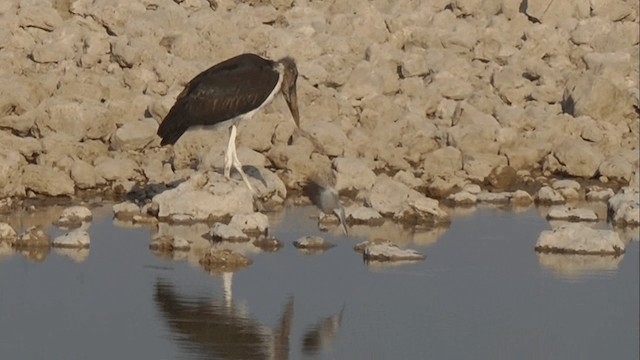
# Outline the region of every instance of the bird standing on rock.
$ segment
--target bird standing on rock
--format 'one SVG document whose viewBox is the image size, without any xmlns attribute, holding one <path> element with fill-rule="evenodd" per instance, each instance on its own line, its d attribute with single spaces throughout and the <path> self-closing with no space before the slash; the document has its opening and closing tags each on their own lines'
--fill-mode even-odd
<svg viewBox="0 0 640 360">
<path fill-rule="evenodd" d="M 246 53 L 234 57 L 217 64 L 199 74 L 190 81 L 178 96 L 175 103 L 158 128 L 157 134 L 162 138 L 161 145 L 174 144 L 188 129 L 204 127 L 230 126 L 229 140 L 225 156 L 224 175 L 229 179 L 231 164 L 239 172 L 243 180 L 250 190 L 255 193 L 247 177 L 237 156 L 236 146 L 237 124 L 241 119 L 249 119 L 258 111 L 271 102 L 278 93 L 282 93 L 297 126 L 299 127 L 299 114 L 296 87 L 298 73 L 296 63 L 290 56 L 277 61 L 272 61 L 254 54 Z"/>
</svg>

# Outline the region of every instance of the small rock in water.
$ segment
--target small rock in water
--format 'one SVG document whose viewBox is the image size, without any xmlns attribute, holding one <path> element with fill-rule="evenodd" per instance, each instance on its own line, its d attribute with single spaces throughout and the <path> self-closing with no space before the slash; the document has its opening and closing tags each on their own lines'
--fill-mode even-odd
<svg viewBox="0 0 640 360">
<path fill-rule="evenodd" d="M 51 238 L 44 231 L 41 226 L 33 226 L 29 228 L 15 241 L 14 246 L 17 248 L 32 248 L 49 247 L 51 243 Z"/>
<path fill-rule="evenodd" d="M 625 187 L 615 195 L 608 200 L 608 210 L 610 215 L 610 219 L 615 225 L 622 226 L 636 226 L 640 225 L 640 193 L 637 188 Z"/>
<path fill-rule="evenodd" d="M 191 248 L 191 244 L 185 239 L 180 237 L 166 236 L 161 236 L 154 239 L 148 247 L 153 251 L 163 252 L 182 251 L 187 251 Z"/>
<path fill-rule="evenodd" d="M 89 234 L 84 230 L 80 229 L 76 229 L 61 236 L 56 237 L 53 241 L 53 246 L 63 248 L 88 248 L 90 244 L 90 239 Z"/>
<path fill-rule="evenodd" d="M 536 194 L 535 198 L 536 202 L 544 204 L 560 204 L 565 202 L 565 198 L 557 191 L 549 186 L 542 186 Z"/>
<path fill-rule="evenodd" d="M 365 224 L 371 226 L 379 225 L 383 223 L 384 219 L 380 213 L 373 209 L 369 207 L 361 206 L 354 207 L 349 207 L 345 209 L 346 217 L 348 223 L 357 224 Z"/>
<path fill-rule="evenodd" d="M 586 198 L 589 201 L 606 201 L 614 195 L 614 191 L 610 188 L 603 188 L 598 186 L 594 186 L 587 189 Z"/>
<path fill-rule="evenodd" d="M 128 220 L 132 219 L 136 215 L 140 215 L 141 211 L 139 206 L 132 202 L 127 201 L 113 205 L 113 211 L 116 218 L 122 220 Z"/>
<path fill-rule="evenodd" d="M 212 248 L 199 262 L 207 271 L 214 272 L 224 272 L 235 271 L 248 266 L 252 264 L 252 260 L 241 254 L 231 251 L 233 250 L 226 249 L 220 250 Z"/>
<path fill-rule="evenodd" d="M 327 241 L 321 237 L 317 236 L 304 236 L 293 242 L 294 246 L 299 249 L 313 251 L 321 251 L 326 250 L 335 246 L 336 245 L 332 243 Z"/>
<path fill-rule="evenodd" d="M 268 217 L 264 214 L 257 212 L 250 214 L 238 214 L 234 215 L 228 225 L 233 228 L 238 229 L 247 234 L 255 234 L 255 235 L 267 233 L 269 225 Z"/>
<path fill-rule="evenodd" d="M 13 243 L 17 238 L 17 234 L 15 230 L 9 224 L 5 223 L 0 223 L 0 241 L 4 241 L 9 243 Z"/>
<path fill-rule="evenodd" d="M 598 221 L 598 217 L 594 210 L 583 208 L 577 208 L 569 207 L 565 205 L 559 206 L 553 206 L 549 211 L 547 215 L 547 219 L 552 220 L 580 221 Z"/>
<path fill-rule="evenodd" d="M 80 227 L 84 223 L 92 221 L 92 214 L 91 210 L 86 207 L 82 206 L 72 206 L 64 209 L 62 213 L 59 217 L 54 224 L 59 227 L 68 228 L 73 228 Z"/>
<path fill-rule="evenodd" d="M 274 252 L 278 250 L 284 246 L 279 240 L 273 237 L 265 236 L 260 236 L 251 243 L 255 246 L 266 252 Z"/>
<path fill-rule="evenodd" d="M 357 244 L 353 249 L 362 253 L 365 261 L 415 261 L 424 260 L 425 256 L 412 249 L 401 249 L 395 244 L 387 240 L 377 239 L 373 241 L 367 241 Z"/>
<path fill-rule="evenodd" d="M 451 194 L 446 198 L 451 201 L 456 205 L 459 206 L 470 206 L 474 205 L 477 201 L 477 196 L 465 190 L 461 191 L 453 194 Z"/>
<path fill-rule="evenodd" d="M 526 206 L 531 205 L 534 201 L 533 197 L 527 192 L 523 190 L 517 190 L 512 193 L 511 199 L 511 203 L 514 205 L 521 206 Z"/>
<path fill-rule="evenodd" d="M 601 255 L 619 255 L 625 252 L 625 246 L 615 231 L 609 230 L 596 230 L 584 225 L 569 223 L 550 230 L 541 232 L 534 249 L 539 252 L 562 253 L 568 254 Z"/>
<path fill-rule="evenodd" d="M 210 238 L 215 241 L 221 241 L 240 242 L 249 241 L 249 237 L 243 232 L 239 229 L 222 223 L 215 223 L 209 233 Z"/>
</svg>

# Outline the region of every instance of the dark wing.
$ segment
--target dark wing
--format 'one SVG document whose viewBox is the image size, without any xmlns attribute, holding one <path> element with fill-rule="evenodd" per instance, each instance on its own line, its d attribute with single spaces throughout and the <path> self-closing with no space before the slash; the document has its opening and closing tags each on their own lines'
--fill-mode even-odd
<svg viewBox="0 0 640 360">
<path fill-rule="evenodd" d="M 277 84 L 279 75 L 274 67 L 274 63 L 253 54 L 242 54 L 218 64 L 202 72 L 189 82 L 177 98 L 176 102 L 160 125 L 157 133 L 162 139 L 161 145 L 174 144 L 184 132 L 191 127 L 211 125 L 230 119 L 258 108 L 267 98 Z"/>
</svg>

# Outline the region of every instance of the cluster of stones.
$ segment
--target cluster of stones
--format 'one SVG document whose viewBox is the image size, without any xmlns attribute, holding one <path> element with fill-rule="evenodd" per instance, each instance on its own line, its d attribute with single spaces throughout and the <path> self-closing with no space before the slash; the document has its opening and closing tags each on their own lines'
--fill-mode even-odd
<svg viewBox="0 0 640 360">
<path fill-rule="evenodd" d="M 17 251 L 22 253 L 28 258 L 36 260 L 42 260 L 49 254 L 51 247 L 55 248 L 57 252 L 68 256 L 77 261 L 83 261 L 88 255 L 88 250 L 90 243 L 90 237 L 88 231 L 93 218 L 91 210 L 83 206 L 72 206 L 63 210 L 57 220 L 53 223 L 57 228 L 66 232 L 52 239 L 42 226 L 32 226 L 25 229 L 22 233 L 18 234 L 12 226 L 6 223 L 0 222 L 0 247 L 4 247 L 13 251 Z"/>
<path fill-rule="evenodd" d="M 303 1 L 279 0 L 133 0 L 7 1 L 0 3 L 0 63 L 0 140 L 0 210 L 14 206 L 27 197 L 79 197 L 87 191 L 112 196 L 125 195 L 136 200 L 113 207 L 118 220 L 137 224 L 211 222 L 277 208 L 310 177 L 328 169 L 335 173 L 335 188 L 353 201 L 346 209 L 347 223 L 377 225 L 387 220 L 429 226 L 447 225 L 451 218 L 440 202 L 466 207 L 481 203 L 557 206 L 547 212 L 548 219 L 577 222 L 577 227 L 605 218 L 573 203 L 579 200 L 607 202 L 607 220 L 620 227 L 638 226 L 639 153 L 638 94 L 638 1 L 550 0 L 531 2 L 516 0 L 438 0 L 425 3 L 407 0 Z M 276 58 L 291 54 L 298 62 L 301 126 L 315 139 L 292 138 L 295 126 L 281 100 L 239 126 L 238 153 L 259 196 L 254 197 L 240 181 L 226 179 L 214 170 L 222 166 L 227 130 L 187 132 L 172 149 L 160 147 L 156 129 L 186 82 L 212 64 L 243 52 L 254 52 Z M 42 230 L 29 229 L 21 236 L 4 227 L 3 244 L 44 243 Z M 226 222 L 213 226 L 211 237 L 246 243 L 247 234 Z M 158 236 L 153 246 L 177 250 L 191 246 L 185 239 Z M 88 235 L 82 233 L 58 241 L 59 246 L 87 246 Z M 545 242 L 539 249 L 565 249 Z M 336 219 L 320 217 L 320 223 Z"/>
<path fill-rule="evenodd" d="M 213 63 L 243 52 L 255 52 L 277 58 L 288 54 L 297 59 L 301 76 L 298 82 L 303 126 L 322 146 L 319 150 L 306 140 L 289 143 L 294 126 L 281 101 L 239 127 L 239 157 L 263 176 L 262 193 L 271 205 L 280 203 L 310 175 L 332 165 L 337 174 L 339 190 L 345 193 L 372 192 L 363 202 L 385 216 L 409 220 L 432 216 L 428 198 L 413 199 L 391 210 L 375 198 L 376 186 L 389 184 L 390 180 L 439 200 L 473 184 L 498 189 L 505 177 L 523 181 L 530 174 L 561 175 L 638 186 L 638 3 L 624 0 L 606 2 L 585 0 L 526 2 L 511 0 L 494 0 L 482 3 L 471 0 L 439 0 L 425 4 L 408 1 L 295 1 L 118 0 L 12 1 L 0 4 L 3 27 L 0 31 L 1 62 L 0 109 L 0 198 L 35 196 L 74 196 L 86 190 L 107 189 L 115 193 L 139 190 L 147 197 L 159 196 L 159 216 L 193 218 L 218 216 L 214 213 L 185 212 L 170 194 L 157 195 L 168 185 L 191 176 L 194 162 L 202 170 L 221 166 L 226 130 L 213 134 L 196 131 L 185 136 L 172 150 L 160 148 L 154 131 L 186 81 Z M 210 176 L 193 198 L 240 191 L 234 185 Z M 244 213 L 248 194 L 239 194 L 227 214 Z M 474 188 L 451 199 L 458 202 L 484 201 Z M 205 157 L 209 149 L 221 149 Z"/>
</svg>

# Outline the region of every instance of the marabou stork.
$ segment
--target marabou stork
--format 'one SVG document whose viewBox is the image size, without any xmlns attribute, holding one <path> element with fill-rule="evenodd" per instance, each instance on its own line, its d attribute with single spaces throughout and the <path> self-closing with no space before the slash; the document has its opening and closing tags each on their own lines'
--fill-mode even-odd
<svg viewBox="0 0 640 360">
<path fill-rule="evenodd" d="M 161 145 L 174 144 L 189 128 L 223 126 L 230 126 L 229 142 L 225 154 L 224 175 L 229 179 L 231 164 L 239 172 L 243 180 L 250 190 L 254 192 L 237 156 L 235 141 L 237 130 L 236 125 L 240 120 L 249 118 L 262 108 L 271 102 L 278 93 L 282 92 L 295 122 L 299 128 L 299 115 L 296 88 L 298 72 L 293 58 L 286 57 L 278 61 L 271 61 L 255 54 L 245 53 L 223 61 L 200 73 L 189 82 L 178 96 L 175 103 L 158 128 L 157 134 L 162 138 Z"/>
</svg>

